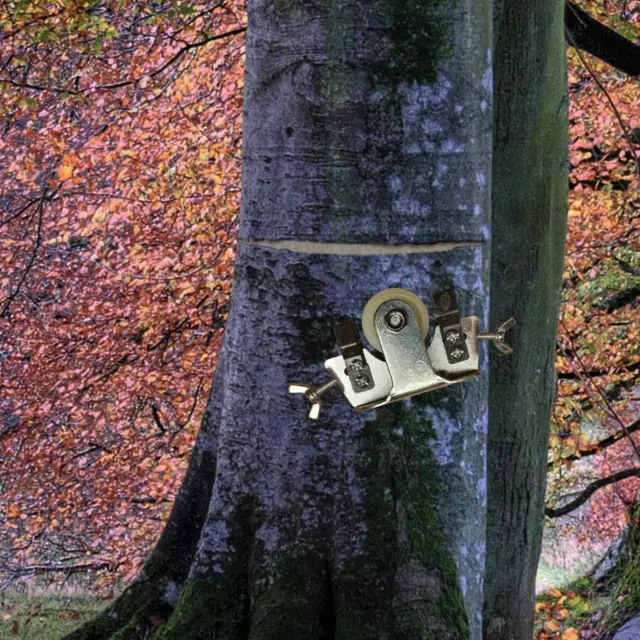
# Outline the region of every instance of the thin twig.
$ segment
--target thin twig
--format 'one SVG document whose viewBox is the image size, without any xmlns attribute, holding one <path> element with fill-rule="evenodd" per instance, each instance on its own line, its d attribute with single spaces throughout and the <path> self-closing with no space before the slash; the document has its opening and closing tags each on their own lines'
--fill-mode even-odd
<svg viewBox="0 0 640 640">
<path fill-rule="evenodd" d="M 605 404 L 611 417 L 617 421 L 625 435 L 628 439 L 632 447 L 639 462 L 640 462 L 640 450 L 632 437 L 627 426 L 610 403 L 606 396 L 593 379 L 586 374 L 586 368 L 575 348 L 572 340 L 563 319 L 561 319 L 561 323 L 565 331 L 570 344 L 572 352 L 579 364 L 584 374 L 584 381 L 594 388 L 598 395 Z"/>
<path fill-rule="evenodd" d="M 590 484 L 580 493 L 578 497 L 563 506 L 555 508 L 547 506 L 545 508 L 545 516 L 552 518 L 556 518 L 567 514 L 575 510 L 587 501 L 597 490 L 631 477 L 640 477 L 640 468 L 632 468 L 623 470 L 597 480 Z"/>
<path fill-rule="evenodd" d="M 4 302 L 0 317 L 5 317 L 12 303 L 19 293 L 34 263 L 40 246 L 42 233 L 43 217 L 44 203 L 48 187 L 44 187 L 38 205 L 38 216 L 36 236 L 32 253 L 27 264 L 15 289 L 7 297 Z"/>
</svg>

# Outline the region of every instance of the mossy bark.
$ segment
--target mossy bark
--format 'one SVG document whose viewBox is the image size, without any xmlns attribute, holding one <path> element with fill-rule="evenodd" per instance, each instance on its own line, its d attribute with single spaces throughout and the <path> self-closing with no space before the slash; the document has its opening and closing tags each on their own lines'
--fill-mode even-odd
<svg viewBox="0 0 640 640">
<path fill-rule="evenodd" d="M 480 640 L 486 485 L 487 376 L 372 412 L 357 414 L 337 392 L 326 402 L 318 422 L 309 422 L 303 398 L 287 394 L 288 383 L 326 381 L 323 361 L 336 353 L 331 327 L 348 318 L 358 318 L 367 300 L 379 290 L 400 285 L 425 298 L 438 288 L 455 287 L 462 315 L 477 315 L 485 325 L 488 317 L 490 131 L 491 125 L 490 8 L 489 1 L 327 0 L 316 2 L 250 0 L 245 91 L 242 210 L 233 294 L 219 367 L 200 444 L 212 455 L 201 490 L 208 507 L 190 524 L 176 515 L 145 573 L 167 581 L 174 555 L 180 556 L 176 584 L 180 598 L 156 597 L 163 589 L 150 590 L 152 603 L 164 607 L 152 616 L 141 592 L 143 606 L 117 615 L 120 638 L 267 640 Z M 267 246 L 276 240 L 372 244 L 462 242 L 474 244 L 444 252 L 371 255 L 307 253 Z M 181 528 L 198 543 L 179 546 Z"/>
<path fill-rule="evenodd" d="M 494 15 L 494 125 L 492 193 L 491 327 L 511 316 L 518 320 L 512 338 L 517 346 L 511 358 L 492 352 L 490 365 L 487 567 L 485 583 L 485 640 L 528 640 L 532 637 L 535 578 L 541 542 L 550 412 L 555 391 L 555 341 L 566 230 L 568 170 L 567 111 L 563 25 L 564 4 L 561 0 L 518 2 L 496 0 Z"/>
</svg>

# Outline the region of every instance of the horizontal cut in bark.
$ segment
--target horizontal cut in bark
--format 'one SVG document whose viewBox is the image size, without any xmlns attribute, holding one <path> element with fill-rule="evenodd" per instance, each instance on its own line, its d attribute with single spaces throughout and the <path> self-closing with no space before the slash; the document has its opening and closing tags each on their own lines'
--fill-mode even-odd
<svg viewBox="0 0 640 640">
<path fill-rule="evenodd" d="M 363 244 L 278 240 L 265 241 L 254 240 L 246 242 L 249 244 L 301 253 L 343 255 L 385 255 L 419 253 L 430 253 L 448 251 L 461 247 L 474 247 L 487 245 L 485 241 L 477 240 L 450 242 L 441 242 L 430 244 Z"/>
</svg>

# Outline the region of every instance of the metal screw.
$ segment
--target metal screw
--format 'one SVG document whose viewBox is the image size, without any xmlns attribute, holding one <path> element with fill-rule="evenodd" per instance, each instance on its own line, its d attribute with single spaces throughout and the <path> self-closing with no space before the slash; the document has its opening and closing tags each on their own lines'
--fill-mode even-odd
<svg viewBox="0 0 640 640">
<path fill-rule="evenodd" d="M 457 360 L 464 356 L 465 351 L 459 348 L 454 348 L 450 353 L 453 358 Z"/>
<path fill-rule="evenodd" d="M 369 378 L 365 375 L 360 374 L 355 376 L 354 375 L 353 381 L 356 386 L 360 389 L 366 389 L 369 385 Z"/>
<path fill-rule="evenodd" d="M 305 394 L 308 400 L 312 403 L 317 403 L 320 401 L 320 397 L 330 389 L 337 384 L 337 379 L 331 379 L 331 380 L 318 387 L 310 387 L 306 390 Z"/>
<path fill-rule="evenodd" d="M 461 338 L 460 332 L 454 329 L 449 331 L 445 334 L 445 339 L 448 343 L 453 344 L 460 342 Z"/>
<path fill-rule="evenodd" d="M 494 332 L 483 332 L 479 333 L 478 338 L 480 340 L 489 340 L 493 341 L 495 346 L 504 354 L 512 354 L 513 348 L 505 342 L 505 333 L 516 324 L 515 318 L 509 318 L 506 322 L 502 323 Z"/>
<path fill-rule="evenodd" d="M 314 420 L 317 419 L 320 411 L 322 401 L 321 396 L 338 383 L 337 379 L 331 379 L 331 380 L 317 387 L 306 384 L 298 383 L 291 384 L 289 387 L 289 393 L 303 393 L 311 405 L 309 413 L 309 417 Z"/>
<path fill-rule="evenodd" d="M 355 359 L 349 363 L 348 367 L 351 372 L 356 373 L 361 371 L 364 367 L 364 365 L 361 360 L 357 359 Z"/>
<path fill-rule="evenodd" d="M 399 310 L 395 309 L 390 311 L 385 317 L 385 321 L 388 327 L 393 331 L 399 331 L 405 326 L 406 320 L 403 312 Z"/>
</svg>

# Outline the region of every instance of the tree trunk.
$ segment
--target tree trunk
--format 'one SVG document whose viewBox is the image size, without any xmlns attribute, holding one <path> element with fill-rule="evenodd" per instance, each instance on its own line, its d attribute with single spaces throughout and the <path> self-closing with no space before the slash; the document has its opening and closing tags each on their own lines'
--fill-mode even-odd
<svg viewBox="0 0 640 640">
<path fill-rule="evenodd" d="M 487 544 L 487 569 L 485 579 L 485 640 L 528 640 L 532 637 L 535 578 L 541 545 L 550 414 L 555 388 L 555 342 L 566 231 L 568 174 L 567 103 L 562 1 L 514 2 L 499 0 L 494 5 L 494 128 L 492 190 L 491 327 L 512 314 L 519 322 L 513 330 L 517 348 L 510 358 L 491 353 L 489 408 Z"/>
<path fill-rule="evenodd" d="M 487 375 L 367 413 L 357 414 L 337 392 L 315 423 L 308 420 L 302 397 L 287 394 L 289 382 L 320 382 L 327 377 L 322 361 L 335 353 L 332 325 L 359 315 L 366 301 L 381 288 L 400 286 L 426 297 L 436 289 L 454 286 L 463 315 L 477 315 L 486 326 L 488 306 L 491 132 L 490 3 L 462 0 L 456 4 L 407 0 L 326 0 L 319 2 L 253 0 L 249 2 L 240 237 L 230 314 L 213 390 L 185 481 L 162 538 L 138 579 L 106 612 L 68 638 L 146 638 L 179 639 L 396 640 L 481 638 L 485 547 Z M 484 369 L 487 365 L 486 345 L 480 354 Z"/>
</svg>

